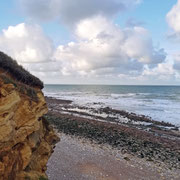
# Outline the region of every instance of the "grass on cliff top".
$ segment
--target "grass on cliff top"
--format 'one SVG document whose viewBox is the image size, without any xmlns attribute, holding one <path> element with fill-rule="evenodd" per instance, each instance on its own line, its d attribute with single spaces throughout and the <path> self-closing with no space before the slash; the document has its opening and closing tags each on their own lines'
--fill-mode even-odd
<svg viewBox="0 0 180 180">
<path fill-rule="evenodd" d="M 33 101 L 38 102 L 38 98 L 36 89 L 34 89 L 34 88 L 24 84 L 18 82 L 13 80 L 13 79 L 3 74 L 0 74 L 0 78 L 3 80 L 4 84 L 13 84 L 14 86 L 21 94 L 29 96 Z"/>
<path fill-rule="evenodd" d="M 31 74 L 27 71 L 14 60 L 12 58 L 0 51 L 0 69 L 4 70 L 3 71 L 11 76 L 16 80 L 20 82 L 30 86 L 33 87 L 37 87 L 41 89 L 43 89 L 44 86 L 42 81 L 36 77 Z"/>
</svg>

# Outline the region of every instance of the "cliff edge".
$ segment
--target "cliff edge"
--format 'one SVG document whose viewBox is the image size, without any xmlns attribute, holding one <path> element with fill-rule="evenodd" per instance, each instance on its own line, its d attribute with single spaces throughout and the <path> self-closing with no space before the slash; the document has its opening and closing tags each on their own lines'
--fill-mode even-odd
<svg viewBox="0 0 180 180">
<path fill-rule="evenodd" d="M 43 86 L 41 81 L 27 72 L 20 66 L 8 56 L 1 52 L 0 53 L 0 180 L 14 180 L 28 179 L 26 180 L 35 179 L 46 179 L 46 164 L 49 158 L 53 151 L 55 144 L 59 139 L 53 130 L 42 116 L 47 113 L 48 109 L 47 108 L 45 99 L 41 90 Z M 11 71 L 15 62 L 14 68 L 17 71 Z M 18 73 L 18 77 L 16 76 Z"/>
</svg>

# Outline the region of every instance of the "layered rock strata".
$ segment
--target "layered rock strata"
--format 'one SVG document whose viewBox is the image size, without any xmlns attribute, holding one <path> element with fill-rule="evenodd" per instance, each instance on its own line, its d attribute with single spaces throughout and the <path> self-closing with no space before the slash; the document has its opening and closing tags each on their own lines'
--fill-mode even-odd
<svg viewBox="0 0 180 180">
<path fill-rule="evenodd" d="M 42 91 L 38 88 L 29 86 L 22 83 L 18 82 L 11 77 L 2 71 L 0 71 L 0 180 L 4 180 L 39 179 L 47 178 L 45 172 L 46 170 L 46 164 L 49 158 L 53 151 L 55 144 L 59 139 L 53 130 L 42 116 L 47 113 L 48 110 L 46 104 Z"/>
</svg>

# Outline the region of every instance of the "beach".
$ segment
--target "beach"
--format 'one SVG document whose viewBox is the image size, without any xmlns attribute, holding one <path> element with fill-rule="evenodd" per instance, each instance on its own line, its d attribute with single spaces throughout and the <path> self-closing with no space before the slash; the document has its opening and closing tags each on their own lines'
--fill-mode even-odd
<svg viewBox="0 0 180 180">
<path fill-rule="evenodd" d="M 94 112 L 91 108 L 91 111 L 85 107 L 79 107 L 70 100 L 65 100 L 45 97 L 48 105 L 49 112 L 45 117 L 57 130 L 60 134 L 61 141 L 57 145 L 51 158 L 48 163 L 48 168 L 47 173 L 50 180 L 63 179 L 67 180 L 72 179 L 85 179 L 89 180 L 94 179 L 160 179 L 180 179 L 180 133 L 178 127 L 170 123 L 155 121 L 149 117 L 145 116 L 118 110 L 108 107 L 99 109 Z"/>
<path fill-rule="evenodd" d="M 179 180 L 180 176 L 180 171 L 176 169 L 171 170 L 158 164 L 154 164 L 154 162 L 146 161 L 144 159 L 140 159 L 134 156 L 127 154 L 123 154 L 119 151 L 114 149 L 107 145 L 100 145 L 91 142 L 86 139 L 79 138 L 66 135 L 61 133 L 60 135 L 61 141 L 57 144 L 54 152 L 48 163 L 47 173 L 49 180 L 122 180 L 154 180 L 158 179 L 171 180 Z"/>
</svg>

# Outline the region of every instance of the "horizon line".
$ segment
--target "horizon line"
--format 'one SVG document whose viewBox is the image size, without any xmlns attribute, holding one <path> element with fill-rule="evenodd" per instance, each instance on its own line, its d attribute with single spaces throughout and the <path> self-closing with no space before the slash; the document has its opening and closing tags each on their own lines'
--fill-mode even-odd
<svg viewBox="0 0 180 180">
<path fill-rule="evenodd" d="M 65 84 L 60 84 L 62 83 L 55 84 L 57 83 L 52 84 L 44 83 L 44 85 L 78 85 L 93 86 L 180 86 L 180 85 L 174 84 L 170 85 L 172 84 L 164 84 L 160 85 L 156 84 L 143 84 L 145 85 L 141 84 L 72 84 L 74 83 L 70 84 L 71 83 Z"/>
</svg>

